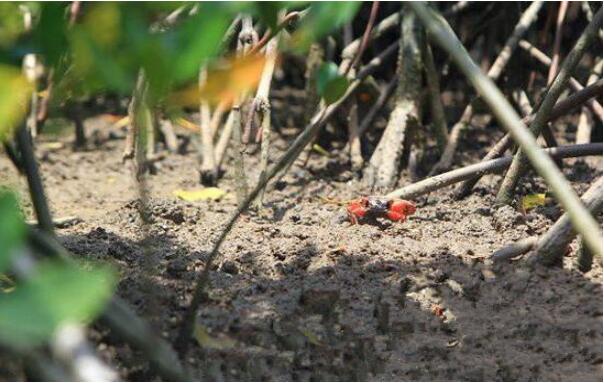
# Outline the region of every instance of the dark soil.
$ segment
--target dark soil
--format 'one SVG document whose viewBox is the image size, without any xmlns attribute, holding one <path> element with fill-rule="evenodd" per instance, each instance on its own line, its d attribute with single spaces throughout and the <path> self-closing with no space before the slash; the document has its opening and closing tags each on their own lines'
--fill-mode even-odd
<svg viewBox="0 0 604 383">
<path fill-rule="evenodd" d="M 599 263 L 586 275 L 573 268 L 576 241 L 564 259 L 564 268 L 527 268 L 521 259 L 501 265 L 491 265 L 487 257 L 494 251 L 515 240 L 544 233 L 561 213 L 555 202 L 524 215 L 510 206 L 497 207 L 493 199 L 501 176 L 486 176 L 470 197 L 460 202 L 449 199 L 450 188 L 417 199 L 418 212 L 405 223 L 384 222 L 352 226 L 341 219 L 343 207 L 324 203 L 318 196 L 347 200 L 367 192 L 350 172 L 344 156 L 329 158 L 314 153 L 306 169 L 295 166 L 277 187 L 267 191 L 265 209 L 243 216 L 222 247 L 197 323 L 209 334 L 201 337 L 206 347 L 192 346 L 186 363 L 199 378 L 217 380 L 551 380 L 602 381 L 602 269 Z M 70 146 L 70 136 L 58 140 L 65 145 L 58 149 L 48 145 L 49 137 L 43 137 L 36 150 L 54 217 L 77 216 L 81 221 L 56 230 L 63 245 L 81 259 L 112 263 L 122 275 L 117 291 L 169 341 L 175 340 L 179 320 L 191 296 L 195 278 L 203 267 L 212 243 L 235 207 L 232 175 L 230 169 L 218 185 L 231 194 L 217 202 L 184 202 L 173 197 L 173 190 L 198 188 L 198 161 L 193 151 L 185 155 L 172 154 L 159 163 L 158 174 L 147 177 L 151 223 L 143 228 L 138 210 L 139 192 L 129 164 L 120 162 L 124 140 L 112 138 L 107 124 L 87 124 L 88 134 L 97 138 L 87 151 L 74 151 Z M 119 368 L 123 378 L 129 380 L 156 379 L 141 355 L 98 326 L 90 334 L 104 357 Z M 581 194 L 602 171 L 601 157 L 565 161 L 564 172 Z M 496 127 L 466 136 L 459 165 L 477 161 L 502 133 Z M 33 218 L 24 179 L 20 179 L 4 155 L 0 160 L 0 184 L 13 186 L 20 192 L 28 218 Z M 298 131 L 293 118 L 282 118 L 275 145 L 279 153 Z M 531 174 L 519 188 L 519 195 L 546 191 L 545 183 Z M 249 177 L 257 178 L 257 159 L 249 158 Z M 557 133 L 564 135 L 567 124 L 556 124 Z M 404 173 L 399 185 L 411 182 Z"/>
</svg>

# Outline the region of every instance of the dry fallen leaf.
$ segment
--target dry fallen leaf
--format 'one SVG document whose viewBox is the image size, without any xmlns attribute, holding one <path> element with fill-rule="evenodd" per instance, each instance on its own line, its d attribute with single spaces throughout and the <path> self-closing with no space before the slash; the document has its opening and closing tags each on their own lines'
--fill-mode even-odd
<svg viewBox="0 0 604 383">
<path fill-rule="evenodd" d="M 525 213 L 530 210 L 536 207 L 545 205 L 548 199 L 545 193 L 537 193 L 535 194 L 531 194 L 523 196 L 521 201 L 522 211 Z"/>
<path fill-rule="evenodd" d="M 176 197 L 186 201 L 191 202 L 202 200 L 218 200 L 226 194 L 224 190 L 214 187 L 205 188 L 193 190 L 181 190 L 183 189 L 174 190 L 173 193 Z"/>
<path fill-rule="evenodd" d="M 222 102 L 231 105 L 239 95 L 251 91 L 256 88 L 260 80 L 266 59 L 265 55 L 250 55 L 227 60 L 226 64 L 219 67 L 208 69 L 207 80 L 200 90 L 197 84 L 193 85 L 174 94 L 170 98 L 170 103 L 179 106 L 198 106 L 201 99 L 205 99 L 211 104 L 216 105 Z"/>
</svg>

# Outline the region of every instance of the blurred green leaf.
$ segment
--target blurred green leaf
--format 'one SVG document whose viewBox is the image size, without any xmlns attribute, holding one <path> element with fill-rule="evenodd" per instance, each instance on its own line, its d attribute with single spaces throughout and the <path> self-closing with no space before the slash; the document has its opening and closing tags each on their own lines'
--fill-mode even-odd
<svg viewBox="0 0 604 383">
<path fill-rule="evenodd" d="M 3 141 L 9 137 L 17 126 L 24 118 L 32 91 L 32 86 L 23 75 L 20 70 L 14 67 L 4 65 L 0 65 L 0 141 Z"/>
<path fill-rule="evenodd" d="M 59 326 L 66 323 L 80 322 L 87 323 L 100 313 L 112 294 L 115 282 L 115 277 L 114 273 L 105 268 L 97 268 L 91 271 L 87 271 L 74 266 L 61 263 L 48 263 L 39 266 L 34 277 L 22 284 L 18 284 L 13 292 L 0 294 L 0 342 L 20 349 L 36 346 L 48 339 Z"/>
<path fill-rule="evenodd" d="M 21 216 L 17 199 L 13 193 L 6 191 L 0 191 L 0 272 L 3 272 L 9 264 L 14 251 L 23 241 L 25 233 L 25 227 L 22 216 Z"/>
<path fill-rule="evenodd" d="M 332 62 L 327 62 L 322 64 L 317 71 L 316 76 L 316 81 L 317 91 L 320 96 L 323 97 L 326 103 L 330 104 L 336 101 L 345 94 L 348 84 L 348 80 L 338 72 L 338 66 Z"/>
<path fill-rule="evenodd" d="M 362 3 L 358 2 L 344 1 L 340 2 L 328 1 L 322 2 L 311 2 L 308 15 L 304 19 L 299 29 L 294 33 L 293 37 L 294 47 L 300 50 L 306 51 L 312 42 L 316 41 L 325 35 L 353 19 Z"/>
<path fill-rule="evenodd" d="M 265 26 L 274 30 L 278 23 L 278 15 L 279 11 L 287 7 L 289 2 L 273 1 L 267 1 L 265 2 L 257 2 L 256 5 L 257 13 L 260 20 Z"/>
<path fill-rule="evenodd" d="M 15 2 L 0 2 L 0 47 L 5 48 L 10 47 L 24 31 L 23 15 L 19 8 L 20 4 Z"/>
<path fill-rule="evenodd" d="M 32 39 L 35 46 L 34 51 L 43 55 L 45 60 L 48 65 L 52 66 L 56 65 L 59 61 L 68 51 L 67 30 L 66 3 L 56 2 L 46 2 L 41 4 L 39 22 L 34 25 L 34 29 L 32 33 Z"/>
</svg>

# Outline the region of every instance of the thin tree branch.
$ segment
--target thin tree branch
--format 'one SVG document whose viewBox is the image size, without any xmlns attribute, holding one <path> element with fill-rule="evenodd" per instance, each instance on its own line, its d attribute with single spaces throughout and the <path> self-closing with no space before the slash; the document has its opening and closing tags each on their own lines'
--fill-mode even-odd
<svg viewBox="0 0 604 383">
<path fill-rule="evenodd" d="M 544 179 L 562 206 L 569 214 L 574 226 L 578 232 L 582 234 L 591 250 L 598 255 L 602 254 L 601 238 L 602 234 L 597 223 L 585 208 L 564 176 L 557 168 L 552 160 L 547 154 L 540 150 L 535 138 L 522 122 L 514 110 L 494 83 L 480 71 L 454 33 L 444 19 L 424 4 L 418 2 L 409 4 L 424 23 L 432 38 L 444 49 L 450 54 L 460 69 L 471 82 L 492 110 L 498 120 L 511 134 L 514 139 L 528 156 L 533 166 Z M 602 9 L 597 14 L 600 24 L 602 20 Z"/>
<path fill-rule="evenodd" d="M 525 40 L 521 40 L 519 43 L 519 46 L 544 65 L 547 66 L 551 65 L 551 59 L 546 55 L 534 46 L 529 42 Z M 589 101 L 588 105 L 591 111 L 602 121 L 602 105 L 600 105 L 598 101 L 594 99 Z M 576 92 L 580 92 L 584 88 L 578 80 L 573 77 L 569 78 L 569 84 L 572 89 Z"/>
<path fill-rule="evenodd" d="M 40 228 L 49 234 L 54 235 L 54 227 L 50 210 L 45 195 L 43 183 L 39 173 L 38 165 L 35 158 L 32 139 L 24 123 L 17 129 L 16 136 L 16 141 L 17 147 L 20 153 L 20 162 L 25 173 L 29 188 L 30 195 Z"/>
<path fill-rule="evenodd" d="M 541 132 L 543 127 L 547 123 L 548 117 L 555 104 L 565 87 L 574 69 L 577 65 L 587 48 L 594 42 L 597 35 L 597 31 L 602 24 L 602 9 L 600 9 L 596 17 L 586 28 L 571 51 L 565 59 L 556 78 L 549 88 L 541 104 L 529 129 L 529 133 L 537 137 Z M 500 202 L 509 204 L 513 200 L 513 195 L 520 178 L 528 168 L 528 158 L 522 149 L 517 154 L 503 180 L 496 199 Z M 578 198 L 576 198 L 576 203 L 578 203 Z M 592 245 L 596 246 L 595 241 Z M 560 194 L 559 198 L 563 198 Z M 583 213 L 587 214 L 583 209 Z"/>
<path fill-rule="evenodd" d="M 488 71 L 487 75 L 491 80 L 496 81 L 503 72 L 509 61 L 521 37 L 525 34 L 536 19 L 539 11 L 544 3 L 540 1 L 534 1 L 525 11 L 521 16 L 512 33 L 506 42 L 504 47 L 501 51 Z M 428 174 L 433 175 L 446 170 L 452 165 L 459 141 L 463 132 L 470 124 L 473 114 L 473 107 L 471 102 L 465 108 L 458 122 L 454 125 L 449 134 L 449 140 L 439 160 Z"/>
<path fill-rule="evenodd" d="M 566 249 L 576 235 L 576 233 L 567 212 L 559 218 L 553 226 L 539 240 L 535 247 L 533 259 L 534 260 L 546 265 L 554 265 L 561 262 Z M 592 184 L 592 186 L 582 195 L 582 201 L 585 205 L 586 209 L 592 214 L 596 215 L 602 212 L 603 203 L 602 196 L 603 189 L 602 186 L 602 176 Z M 599 238 L 601 245 L 602 237 Z M 601 254 L 599 256 L 601 260 Z"/>
<path fill-rule="evenodd" d="M 423 180 L 396 190 L 386 195 L 389 198 L 396 198 L 411 199 L 468 179 L 477 176 L 482 176 L 489 173 L 496 173 L 506 168 L 512 161 L 513 156 L 508 156 L 481 162 L 440 174 Z M 540 150 L 542 153 L 547 154 L 554 158 L 562 158 L 601 155 L 603 147 L 601 143 L 595 144 L 569 145 L 555 148 L 549 148 Z"/>
<path fill-rule="evenodd" d="M 595 97 L 602 94 L 603 88 L 602 79 L 597 82 L 590 85 L 583 90 L 574 94 L 559 102 L 555 106 L 548 117 L 548 122 L 556 119 L 572 111 L 580 106 L 591 98 Z M 499 140 L 483 158 L 482 161 L 487 161 L 502 156 L 508 148 L 512 146 L 513 140 L 508 132 L 503 138 Z M 476 183 L 480 180 L 480 176 L 464 181 L 454 193 L 454 198 L 459 199 L 464 198 L 471 193 L 472 189 Z M 536 115 L 532 114 L 522 119 L 522 122 L 526 125 L 531 123 Z"/>
<path fill-rule="evenodd" d="M 562 33 L 564 21 L 568 7 L 568 1 L 562 1 L 559 6 L 558 15 L 556 26 L 554 45 L 552 57 L 552 63 L 549 69 L 547 83 L 549 85 L 552 83 L 556 76 L 558 71 L 558 67 L 560 59 L 560 46 L 562 37 Z"/>
</svg>

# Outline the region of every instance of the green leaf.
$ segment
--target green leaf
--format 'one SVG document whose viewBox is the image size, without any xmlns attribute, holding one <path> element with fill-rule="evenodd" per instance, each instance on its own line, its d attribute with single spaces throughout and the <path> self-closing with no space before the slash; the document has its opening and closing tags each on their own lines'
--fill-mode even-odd
<svg viewBox="0 0 604 383">
<path fill-rule="evenodd" d="M 316 81 L 317 91 L 320 96 L 323 97 L 326 103 L 330 104 L 336 101 L 345 94 L 348 84 L 348 80 L 343 76 L 338 73 L 338 68 L 336 64 L 332 62 L 327 62 L 322 64 L 317 71 L 316 76 Z"/>
<path fill-rule="evenodd" d="M 308 14 L 304 19 L 300 27 L 293 35 L 294 46 L 301 50 L 306 51 L 311 43 L 318 40 L 327 34 L 353 19 L 362 3 L 360 2 L 341 1 L 343 2 L 326 1 L 322 2 L 311 2 L 310 9 Z"/>
<path fill-rule="evenodd" d="M 10 47 L 25 30 L 22 13 L 19 8 L 20 4 L 16 2 L 0 2 L 0 47 L 4 48 L 6 47 Z"/>
<path fill-rule="evenodd" d="M 67 25 L 68 19 L 66 16 L 66 4 L 58 2 L 48 2 L 42 4 L 39 21 L 32 32 L 32 39 L 35 45 L 37 53 L 41 53 L 44 57 L 48 65 L 52 66 L 56 65 L 68 49 L 67 34 Z"/>
<path fill-rule="evenodd" d="M 14 255 L 14 250 L 20 246 L 25 236 L 25 225 L 21 216 L 17 199 L 13 193 L 4 191 L 0 191 L 0 272 L 4 271 L 7 266 L 10 262 L 12 255 Z"/>
<path fill-rule="evenodd" d="M 39 345 L 48 339 L 59 326 L 68 323 L 87 323 L 100 313 L 112 295 L 116 279 L 114 273 L 105 268 L 99 268 L 89 271 L 84 270 L 75 266 L 62 263 L 49 263 L 38 266 L 36 275 L 24 283 L 17 286 L 13 292 L 0 295 L 0 342 L 16 348 L 23 349 Z"/>
<path fill-rule="evenodd" d="M 11 135 L 13 130 L 20 124 L 25 116 L 29 99 L 32 93 L 32 86 L 22 74 L 20 70 L 12 66 L 0 65 L 0 142 L 5 140 Z"/>
</svg>

